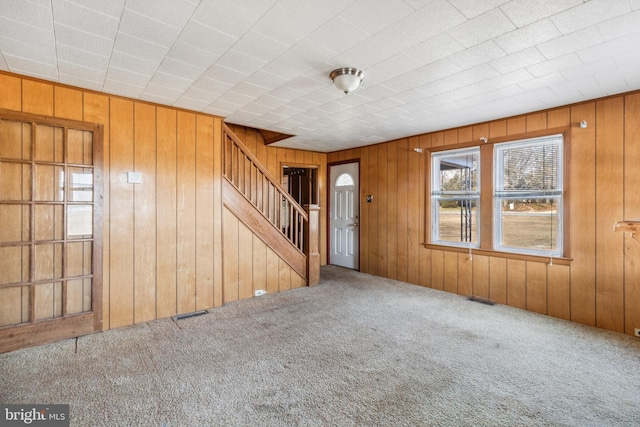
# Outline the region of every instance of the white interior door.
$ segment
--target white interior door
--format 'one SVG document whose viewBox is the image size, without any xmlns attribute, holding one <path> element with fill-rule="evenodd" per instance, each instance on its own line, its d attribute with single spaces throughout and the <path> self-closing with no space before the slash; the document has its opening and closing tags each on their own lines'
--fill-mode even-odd
<svg viewBox="0 0 640 427">
<path fill-rule="evenodd" d="M 337 265 L 353 269 L 359 269 L 359 162 L 336 165 L 330 167 L 330 244 L 330 253 L 329 260 L 330 264 Z"/>
</svg>

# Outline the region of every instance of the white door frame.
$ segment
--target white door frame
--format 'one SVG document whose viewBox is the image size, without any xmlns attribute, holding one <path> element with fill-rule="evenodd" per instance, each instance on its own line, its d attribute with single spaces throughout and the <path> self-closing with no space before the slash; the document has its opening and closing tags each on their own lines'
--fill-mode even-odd
<svg viewBox="0 0 640 427">
<path fill-rule="evenodd" d="M 327 247 L 328 263 L 354 269 L 359 271 L 360 265 L 360 189 L 359 183 L 360 176 L 360 163 L 358 159 L 341 162 L 332 163 L 328 165 L 328 175 L 329 187 L 327 217 L 328 231 Z M 350 196 L 348 203 L 344 202 L 342 206 L 350 206 L 352 210 L 351 214 L 343 220 L 339 221 L 339 225 L 345 229 L 340 229 L 341 240 L 339 250 L 346 256 L 338 255 L 334 252 L 337 236 L 334 224 L 334 212 L 336 208 L 335 195 L 335 181 L 339 175 L 346 171 L 353 176 L 355 185 Z M 353 256 L 348 255 L 352 252 Z"/>
</svg>

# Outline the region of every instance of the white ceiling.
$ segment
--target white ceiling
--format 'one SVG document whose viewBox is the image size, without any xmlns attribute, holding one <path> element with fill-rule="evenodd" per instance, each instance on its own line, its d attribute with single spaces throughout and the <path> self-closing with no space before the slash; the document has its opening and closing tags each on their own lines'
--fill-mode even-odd
<svg viewBox="0 0 640 427">
<path fill-rule="evenodd" d="M 328 152 L 572 103 L 640 88 L 640 0 L 51 0 L 0 0 L 0 69 L 75 86 L 227 117 L 229 122 L 296 135 L 275 145 Z M 346 96 L 332 85 L 328 74 L 338 67 L 358 67 L 366 73 L 360 88 Z"/>
</svg>

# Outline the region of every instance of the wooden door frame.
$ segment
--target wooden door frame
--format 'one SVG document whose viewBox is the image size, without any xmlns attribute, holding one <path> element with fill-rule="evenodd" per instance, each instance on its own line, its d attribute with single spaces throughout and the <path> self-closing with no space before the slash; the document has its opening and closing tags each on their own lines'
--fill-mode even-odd
<svg viewBox="0 0 640 427">
<path fill-rule="evenodd" d="M 360 271 L 362 254 L 361 245 L 362 224 L 361 219 L 361 190 L 360 192 L 361 184 L 361 162 L 359 157 L 351 159 L 338 161 L 327 163 L 326 178 L 327 176 L 327 199 L 326 203 L 327 207 L 325 215 L 326 215 L 326 244 L 327 264 L 330 265 L 331 263 L 330 257 L 331 253 L 331 226 L 330 215 L 332 207 L 331 204 L 331 193 L 334 188 L 333 182 L 331 182 L 331 176 L 330 172 L 332 166 L 337 166 L 345 164 L 356 163 L 358 164 L 358 196 L 359 200 L 358 207 L 358 218 L 360 230 L 358 233 L 358 267 L 355 271 Z"/>
<path fill-rule="evenodd" d="M 25 113 L 10 110 L 0 109 L 0 118 L 10 120 L 50 126 L 63 127 L 66 139 L 67 128 L 78 130 L 93 132 L 93 225 L 91 311 L 68 316 L 0 327 L 0 353 L 11 351 L 21 348 L 32 346 L 88 334 L 103 330 L 103 247 L 104 199 L 103 148 L 104 126 L 99 124 Z M 65 155 L 64 164 L 68 163 Z"/>
</svg>

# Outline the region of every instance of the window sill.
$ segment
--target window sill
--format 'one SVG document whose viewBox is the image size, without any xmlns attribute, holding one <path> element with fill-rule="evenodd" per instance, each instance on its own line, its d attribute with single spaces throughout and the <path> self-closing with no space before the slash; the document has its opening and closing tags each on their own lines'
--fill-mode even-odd
<svg viewBox="0 0 640 427">
<path fill-rule="evenodd" d="M 570 266 L 574 258 L 560 257 L 552 257 L 517 253 L 511 252 L 505 252 L 490 250 L 476 248 L 472 248 L 470 252 L 474 255 L 478 255 L 510 259 L 544 263 L 550 264 L 552 260 L 553 264 Z M 425 248 L 429 249 L 469 254 L 469 248 L 427 243 L 421 243 Z"/>
</svg>

